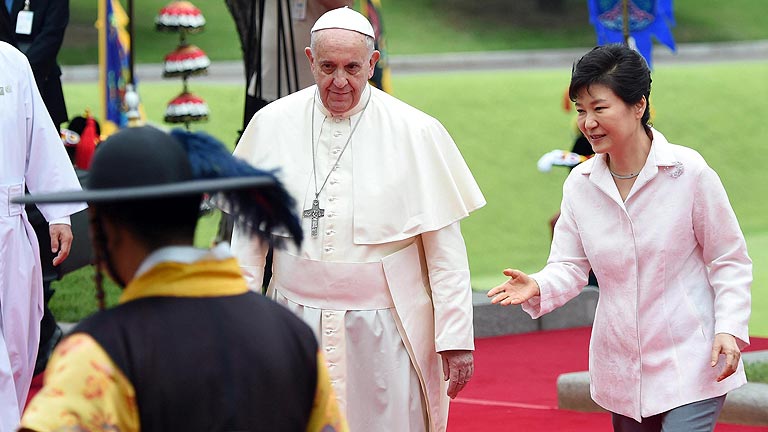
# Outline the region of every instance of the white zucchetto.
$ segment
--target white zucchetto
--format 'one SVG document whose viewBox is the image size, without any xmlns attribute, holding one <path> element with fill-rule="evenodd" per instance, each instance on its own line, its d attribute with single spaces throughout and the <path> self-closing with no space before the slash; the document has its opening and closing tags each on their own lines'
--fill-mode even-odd
<svg viewBox="0 0 768 432">
<path fill-rule="evenodd" d="M 356 11 L 345 6 L 345 7 L 334 9 L 327 12 L 318 18 L 311 30 L 311 34 L 318 30 L 331 29 L 344 29 L 354 31 L 371 37 L 375 39 L 374 31 L 372 26 L 365 16 Z"/>
</svg>

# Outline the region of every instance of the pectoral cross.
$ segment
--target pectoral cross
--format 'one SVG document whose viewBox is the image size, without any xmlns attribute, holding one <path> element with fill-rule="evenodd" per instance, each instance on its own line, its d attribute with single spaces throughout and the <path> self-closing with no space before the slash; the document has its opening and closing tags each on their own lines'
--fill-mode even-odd
<svg viewBox="0 0 768 432">
<path fill-rule="evenodd" d="M 312 209 L 305 209 L 303 212 L 303 218 L 311 218 L 311 236 L 315 239 L 318 235 L 318 224 L 319 218 L 324 217 L 324 209 L 319 208 L 319 203 L 318 199 L 314 199 L 312 205 Z"/>
</svg>

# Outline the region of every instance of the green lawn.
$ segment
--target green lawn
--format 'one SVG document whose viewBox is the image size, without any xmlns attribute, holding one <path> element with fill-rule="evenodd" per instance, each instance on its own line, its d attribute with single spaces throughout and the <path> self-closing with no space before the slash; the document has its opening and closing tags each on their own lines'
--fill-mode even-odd
<svg viewBox="0 0 768 432">
<path fill-rule="evenodd" d="M 535 9 L 536 0 L 486 0 L 482 2 L 462 0 L 383 0 L 383 18 L 390 54 L 407 54 L 496 50 L 583 47 L 595 44 L 596 38 L 587 16 L 587 2 L 583 0 L 564 0 L 564 12 L 560 16 Z M 714 0 L 675 1 L 676 26 L 673 30 L 678 43 L 694 42 L 768 39 L 768 28 L 765 24 L 765 0 L 731 0 L 725 3 Z M 199 0 L 193 2 L 206 17 L 207 24 L 203 33 L 189 36 L 189 41 L 203 48 L 213 60 L 240 60 L 242 53 L 234 24 L 223 0 Z M 70 0 L 71 16 L 60 58 L 62 64 L 97 64 L 97 33 L 94 25 L 97 15 L 97 2 L 93 0 Z M 144 0 L 135 2 L 136 63 L 158 63 L 177 46 L 178 38 L 175 34 L 159 33 L 154 30 L 154 16 L 171 0 Z"/>
<path fill-rule="evenodd" d="M 569 77 L 569 70 L 525 71 L 394 76 L 395 95 L 440 119 L 445 124 L 460 147 L 488 200 L 488 205 L 474 214 L 462 224 L 467 243 L 475 290 L 485 290 L 503 280 L 501 269 L 512 265 L 526 271 L 537 271 L 546 261 L 549 244 L 548 218 L 558 209 L 566 169 L 555 167 L 551 173 L 539 173 L 536 168 L 537 157 L 550 150 L 569 148 L 572 137 L 572 115 L 562 111 L 561 102 Z M 758 158 L 764 153 L 765 139 L 768 135 L 768 109 L 764 99 L 768 93 L 768 61 L 719 65 L 661 66 L 655 71 L 652 101 L 656 111 L 656 125 L 671 141 L 698 149 L 722 178 L 746 236 L 755 265 L 754 303 L 751 330 L 754 335 L 768 336 L 768 220 L 767 187 L 761 163 L 748 163 L 749 158 Z M 210 121 L 199 126 L 229 144 L 233 143 L 241 122 L 242 90 L 238 85 L 196 84 L 192 79 L 191 89 L 208 101 L 211 112 Z M 94 309 L 82 305 L 84 298 L 90 298 L 87 270 L 66 277 L 50 306 L 63 321 L 78 319 Z M 180 83 L 141 83 L 140 92 L 149 118 L 159 121 L 169 100 L 180 91 Z M 65 90 L 69 108 L 73 111 L 98 107 L 95 84 L 66 84 Z M 211 220 L 201 224 L 199 244 L 209 244 L 216 222 Z"/>
<path fill-rule="evenodd" d="M 750 323 L 750 333 L 757 336 L 768 337 L 768 232 L 763 232 L 759 234 L 747 235 L 747 241 L 750 255 L 753 260 L 753 264 L 754 280 L 752 290 L 752 315 Z M 766 187 L 763 183 L 762 187 L 756 193 L 765 195 Z"/>
<path fill-rule="evenodd" d="M 768 362 L 758 362 L 754 363 L 749 363 L 745 364 L 745 373 L 747 374 L 747 378 L 749 382 L 753 382 L 768 383 Z"/>
</svg>

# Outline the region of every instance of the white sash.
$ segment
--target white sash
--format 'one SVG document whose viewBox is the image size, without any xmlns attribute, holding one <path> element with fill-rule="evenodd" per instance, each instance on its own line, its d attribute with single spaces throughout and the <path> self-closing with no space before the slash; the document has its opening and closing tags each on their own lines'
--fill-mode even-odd
<svg viewBox="0 0 768 432">
<path fill-rule="evenodd" d="M 394 304 L 389 291 L 383 267 L 381 262 L 356 263 L 318 261 L 295 256 L 282 251 L 275 251 L 274 257 L 273 270 L 277 290 L 288 299 L 296 303 L 313 308 L 336 310 L 369 310 L 393 308 Z"/>
<path fill-rule="evenodd" d="M 16 184 L 12 185 L 0 185 L 0 217 L 7 217 L 21 215 L 24 206 L 21 204 L 12 203 L 10 199 L 21 197 L 24 192 L 24 184 Z"/>
</svg>

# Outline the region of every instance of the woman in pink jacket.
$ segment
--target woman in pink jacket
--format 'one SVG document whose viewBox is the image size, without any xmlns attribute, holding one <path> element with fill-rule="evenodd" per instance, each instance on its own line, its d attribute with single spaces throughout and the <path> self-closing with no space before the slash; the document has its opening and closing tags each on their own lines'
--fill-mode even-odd
<svg viewBox="0 0 768 432">
<path fill-rule="evenodd" d="M 635 50 L 619 45 L 599 46 L 582 57 L 573 68 L 569 94 L 577 109 L 579 127 L 597 155 L 574 169 L 564 183 L 560 218 L 556 225 L 548 263 L 540 272 L 529 275 L 511 268 L 503 271 L 511 279 L 487 292 L 500 305 L 520 304 L 534 319 L 578 296 L 592 268 L 601 286 L 590 346 L 591 398 L 612 413 L 614 431 L 712 431 L 728 392 L 746 383 L 740 351 L 747 346 L 752 266 L 740 227 L 719 177 L 695 150 L 672 144 L 648 123 L 651 74 L 644 60 Z"/>
</svg>

